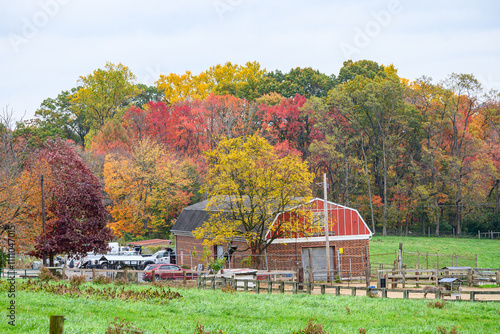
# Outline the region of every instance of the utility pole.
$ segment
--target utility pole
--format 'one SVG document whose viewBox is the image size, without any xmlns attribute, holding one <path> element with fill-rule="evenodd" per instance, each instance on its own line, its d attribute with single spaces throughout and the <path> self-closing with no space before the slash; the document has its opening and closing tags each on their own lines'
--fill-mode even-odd
<svg viewBox="0 0 500 334">
<path fill-rule="evenodd" d="M 331 282 L 331 276 L 330 257 L 329 248 L 330 250 L 329 243 L 329 225 L 328 220 L 327 199 L 327 188 L 326 173 L 324 173 L 324 215 L 325 231 L 325 235 L 326 241 L 325 239 L 326 251 L 327 273 L 327 282 Z"/>
<path fill-rule="evenodd" d="M 46 236 L 46 225 L 45 218 L 46 220 L 45 213 L 45 209 L 44 188 L 44 175 L 41 175 L 41 189 L 42 209 L 42 216 L 43 236 L 43 249 L 42 262 L 45 267 L 46 265 L 46 260 L 47 258 L 45 248 L 46 250 L 46 241 L 47 243 Z"/>
</svg>

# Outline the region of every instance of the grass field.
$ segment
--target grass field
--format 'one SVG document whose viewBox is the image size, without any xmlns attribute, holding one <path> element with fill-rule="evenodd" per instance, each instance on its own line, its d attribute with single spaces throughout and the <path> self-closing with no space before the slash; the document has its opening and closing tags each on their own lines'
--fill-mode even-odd
<svg viewBox="0 0 500 334">
<path fill-rule="evenodd" d="M 483 239 L 451 238 L 423 237 L 401 237 L 389 236 L 385 237 L 375 236 L 370 242 L 370 246 L 371 262 L 382 263 L 392 263 L 395 259 L 394 251 L 399 248 L 399 243 L 403 242 L 403 249 L 410 252 L 421 252 L 421 265 L 424 265 L 424 253 L 435 254 L 451 255 L 453 254 L 474 259 L 471 261 L 459 260 L 458 265 L 475 267 L 475 258 L 478 253 L 478 266 L 481 268 L 500 268 L 500 240 Z M 440 258 L 439 267 L 442 267 L 451 265 L 451 259 L 444 256 Z M 412 267 L 417 260 L 415 255 L 407 259 Z M 429 257 L 429 267 L 434 269 L 435 257 Z M 383 254 L 386 253 L 392 253 L 392 255 L 378 256 L 372 256 L 376 254 Z"/>
<path fill-rule="evenodd" d="M 145 333 L 194 333 L 198 322 L 213 333 L 221 329 L 226 333 L 292 333 L 303 329 L 311 317 L 329 333 L 360 333 L 360 329 L 365 328 L 367 333 L 445 333 L 437 327 L 445 328 L 448 334 L 453 326 L 460 333 L 500 333 L 500 303 L 447 302 L 444 308 L 428 307 L 429 300 L 382 299 L 378 298 L 317 295 L 275 295 L 244 293 L 227 293 L 216 291 L 189 289 L 176 289 L 184 298 L 161 303 L 155 299 L 142 301 L 104 300 L 96 296 L 63 296 L 40 292 L 17 291 L 15 299 L 16 305 L 16 327 L 9 326 L 6 308 L 10 301 L 4 285 L 0 290 L 0 333 L 48 333 L 50 315 L 65 315 L 65 333 L 104 333 L 116 316 L 130 321 Z M 403 242 L 403 248 L 408 251 L 437 254 L 456 254 L 474 258 L 478 254 L 480 267 L 500 268 L 500 241 L 471 239 L 408 237 L 374 237 L 370 244 L 370 254 L 391 253 Z M 394 254 L 375 259 L 393 263 Z M 126 289 L 142 290 L 148 287 L 132 285 Z M 84 285 L 91 286 L 91 282 Z"/>
<path fill-rule="evenodd" d="M 66 319 L 65 324 L 65 333 L 104 333 L 110 322 L 116 317 L 121 317 L 148 333 L 194 333 L 198 321 L 208 331 L 222 330 L 226 333 L 292 333 L 305 327 L 309 319 L 313 318 L 329 333 L 360 333 L 359 328 L 365 328 L 367 333 L 439 333 L 438 327 L 443 327 L 448 331 L 454 326 L 461 333 L 498 333 L 500 320 L 500 303 L 447 302 L 443 309 L 428 307 L 429 300 L 396 300 L 362 297 L 307 295 L 274 295 L 245 293 L 241 292 L 233 293 L 193 289 L 175 289 L 184 297 L 161 304 L 154 300 L 144 301 L 102 300 L 95 297 L 79 297 L 61 296 L 40 292 L 30 292 L 20 291 L 16 292 L 16 327 L 7 324 L 6 308 L 2 307 L 0 313 L 0 333 L 48 333 L 50 315 L 64 315 Z M 2 291 L 0 297 L 0 305 L 8 305 L 7 293 Z M 145 289 L 145 286 L 130 286 L 126 289 Z"/>
</svg>

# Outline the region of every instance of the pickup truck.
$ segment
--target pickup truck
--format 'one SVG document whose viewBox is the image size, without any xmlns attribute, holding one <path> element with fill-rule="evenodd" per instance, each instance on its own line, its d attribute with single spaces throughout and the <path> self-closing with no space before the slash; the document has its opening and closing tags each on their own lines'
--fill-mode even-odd
<svg viewBox="0 0 500 334">
<path fill-rule="evenodd" d="M 152 255 L 141 255 L 143 256 L 145 261 L 144 264 L 146 266 L 150 264 L 166 263 L 175 264 L 176 264 L 176 256 L 172 249 L 170 248 L 165 249 L 167 250 L 161 250 Z"/>
</svg>

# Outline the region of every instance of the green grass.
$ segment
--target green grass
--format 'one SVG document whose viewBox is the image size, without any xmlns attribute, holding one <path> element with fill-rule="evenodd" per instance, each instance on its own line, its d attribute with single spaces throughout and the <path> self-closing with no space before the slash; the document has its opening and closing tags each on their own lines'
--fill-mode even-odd
<svg viewBox="0 0 500 334">
<path fill-rule="evenodd" d="M 477 253 L 478 255 L 478 266 L 481 268 L 500 268 L 500 240 L 482 239 L 453 238 L 421 237 L 405 237 L 389 236 L 385 237 L 377 236 L 370 241 L 370 246 L 371 262 L 392 264 L 395 258 L 394 252 L 399 248 L 399 243 L 403 242 L 403 250 L 421 253 L 420 261 L 421 267 L 427 265 L 425 257 L 425 253 L 434 254 L 452 255 L 453 254 L 474 259 L 471 261 L 459 260 L 458 266 L 468 266 L 475 267 L 475 259 Z M 440 257 L 439 262 L 439 267 L 451 266 L 451 259 L 448 257 Z M 408 268 L 418 261 L 417 256 L 406 257 L 409 265 Z M 436 257 L 429 257 L 429 268 L 434 268 L 434 265 Z M 371 256 L 375 254 L 382 254 L 389 253 L 393 255 L 379 256 Z"/>
<path fill-rule="evenodd" d="M 323 324 L 325 330 L 330 333 L 359 333 L 359 328 L 366 328 L 367 333 L 437 333 L 437 326 L 449 329 L 455 325 L 461 333 L 497 333 L 500 320 L 500 303 L 450 302 L 442 309 L 428 307 L 429 300 L 396 300 L 362 297 L 307 295 L 252 294 L 240 292 L 231 294 L 217 291 L 190 289 L 176 289 L 185 297 L 162 304 L 145 301 L 128 301 L 118 300 L 106 301 L 93 298 L 61 296 L 38 292 L 17 291 L 16 295 L 17 315 L 14 329 L 7 324 L 5 306 L 9 302 L 6 291 L 0 294 L 0 333 L 48 333 L 50 315 L 64 315 L 66 319 L 65 324 L 65 334 L 76 333 L 104 333 L 110 322 L 116 317 L 124 318 L 148 333 L 166 333 L 164 326 L 171 333 L 193 333 L 198 322 L 205 326 L 205 330 L 215 331 L 221 329 L 227 333 L 291 333 L 304 328 L 309 319 L 314 318 L 316 323 Z M 131 286 L 130 289 L 144 289 L 144 286 Z"/>
</svg>

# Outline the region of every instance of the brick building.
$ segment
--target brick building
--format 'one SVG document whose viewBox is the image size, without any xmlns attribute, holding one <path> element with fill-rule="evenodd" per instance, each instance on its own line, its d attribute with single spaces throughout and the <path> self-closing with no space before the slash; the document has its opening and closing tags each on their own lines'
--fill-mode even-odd
<svg viewBox="0 0 500 334">
<path fill-rule="evenodd" d="M 368 243 L 372 233 L 357 210 L 331 202 L 327 202 L 329 237 L 330 266 L 334 277 L 361 276 L 366 267 L 369 249 Z M 324 231 L 324 200 L 315 197 L 302 209 L 311 212 L 306 216 L 315 218 L 315 222 L 320 224 L 321 233 L 308 234 L 291 232 L 282 237 L 275 239 L 269 247 L 260 262 L 262 269 L 277 270 L 294 270 L 299 267 L 308 268 L 311 259 L 316 281 L 326 275 L 326 237 Z M 211 212 L 207 207 L 208 200 L 184 208 L 171 231 L 175 235 L 177 258 L 185 265 L 194 267 L 201 263 L 203 248 L 201 239 L 196 239 L 191 232 L 209 219 Z M 227 256 L 228 247 L 237 247 L 237 251 L 228 257 L 232 268 L 245 267 L 249 266 L 244 260 L 250 256 L 249 251 L 240 251 L 248 247 L 243 239 L 235 239 L 230 244 L 215 246 L 211 253 L 215 256 Z M 291 210 L 277 216 L 270 226 L 282 219 L 289 219 L 295 213 Z M 265 238 L 271 238 L 271 229 Z"/>
</svg>

